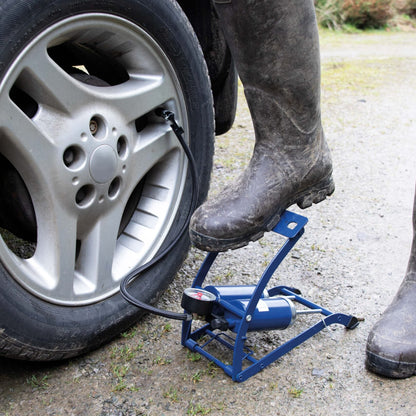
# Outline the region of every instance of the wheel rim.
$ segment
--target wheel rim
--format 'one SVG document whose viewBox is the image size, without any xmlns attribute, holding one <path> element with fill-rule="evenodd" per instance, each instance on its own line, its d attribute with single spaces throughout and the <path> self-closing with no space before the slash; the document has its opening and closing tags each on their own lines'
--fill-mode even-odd
<svg viewBox="0 0 416 416">
<path fill-rule="evenodd" d="M 128 272 L 152 258 L 166 238 L 178 208 L 186 177 L 186 161 L 170 127 L 154 115 L 153 109 L 162 106 L 174 111 L 181 125 L 187 125 L 184 99 L 175 72 L 163 50 L 144 30 L 122 18 L 104 14 L 86 14 L 67 19 L 50 27 L 31 42 L 19 55 L 3 79 L 0 88 L 0 151 L 20 173 L 30 193 L 36 214 L 37 236 L 36 248 L 27 260 L 14 253 L 4 237 L 0 242 L 0 256 L 9 273 L 30 292 L 49 302 L 65 305 L 86 305 L 106 298 L 118 291 L 120 281 Z M 86 69 L 93 66 L 96 59 L 108 64 L 104 70 L 97 67 L 97 76 Z M 23 93 L 25 104 L 13 97 L 16 89 Z"/>
</svg>

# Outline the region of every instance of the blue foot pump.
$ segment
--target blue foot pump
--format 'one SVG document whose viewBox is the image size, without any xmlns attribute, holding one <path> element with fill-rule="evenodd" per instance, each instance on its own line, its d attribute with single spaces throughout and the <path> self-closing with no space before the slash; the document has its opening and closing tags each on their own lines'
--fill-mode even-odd
<svg viewBox="0 0 416 416">
<path fill-rule="evenodd" d="M 272 275 L 285 257 L 303 234 L 307 218 L 286 210 L 273 231 L 288 238 L 265 270 L 256 286 L 203 286 L 205 278 L 219 253 L 213 252 L 208 254 L 195 278 L 191 288 L 185 290 L 182 299 L 182 307 L 196 319 L 209 322 L 192 332 L 192 320 L 184 321 L 182 328 L 182 345 L 200 354 L 216 364 L 235 381 L 242 382 L 254 375 L 326 327 L 335 324 L 342 324 L 348 329 L 354 329 L 358 324 L 357 318 L 341 313 L 334 313 L 302 297 L 299 290 L 285 286 L 277 286 L 270 289 L 266 288 Z M 318 314 L 322 317 L 317 323 L 261 358 L 255 358 L 255 353 L 245 346 L 248 332 L 283 329 L 291 326 L 299 315 L 312 313 Z M 218 343 L 233 351 L 232 365 L 225 363 L 208 351 L 211 343 Z M 307 309 L 298 310 L 296 305 L 301 305 Z"/>
</svg>

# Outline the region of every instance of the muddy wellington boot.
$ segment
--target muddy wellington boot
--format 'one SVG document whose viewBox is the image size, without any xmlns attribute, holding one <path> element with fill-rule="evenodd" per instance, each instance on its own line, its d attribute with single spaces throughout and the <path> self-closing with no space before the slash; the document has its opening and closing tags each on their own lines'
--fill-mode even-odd
<svg viewBox="0 0 416 416">
<path fill-rule="evenodd" d="M 404 378 L 412 376 L 416 374 L 416 193 L 415 198 L 413 212 L 413 241 L 408 265 L 406 275 L 395 297 L 390 305 L 383 314 L 381 318 L 375 325 L 369 335 L 366 350 L 366 366 L 371 371 L 381 375 L 393 378 Z"/>
<path fill-rule="evenodd" d="M 199 248 L 208 251 L 223 251 L 240 247 L 258 239 L 277 224 L 283 211 L 295 202 L 303 209 L 323 200 L 334 191 L 331 159 L 321 126 L 320 103 L 320 63 L 318 34 L 313 0 L 214 0 L 219 16 L 243 86 L 255 129 L 255 148 L 249 165 L 236 182 L 229 185 L 216 197 L 202 205 L 194 214 L 190 226 L 191 241 Z"/>
</svg>

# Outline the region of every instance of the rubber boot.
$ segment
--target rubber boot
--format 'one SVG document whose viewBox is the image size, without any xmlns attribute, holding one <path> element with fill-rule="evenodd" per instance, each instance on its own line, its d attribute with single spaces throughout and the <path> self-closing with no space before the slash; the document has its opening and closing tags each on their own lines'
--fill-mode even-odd
<svg viewBox="0 0 416 416">
<path fill-rule="evenodd" d="M 390 305 L 383 314 L 381 318 L 375 325 L 369 335 L 366 350 L 366 365 L 369 370 L 381 375 L 393 378 L 404 378 L 412 376 L 416 374 L 416 192 L 413 210 L 413 241 L 408 265 L 406 275 L 395 297 Z"/>
<path fill-rule="evenodd" d="M 283 211 L 295 202 L 303 209 L 323 200 L 334 191 L 331 159 L 321 125 L 320 102 L 320 70 L 319 41 L 313 0 L 215 0 L 216 7 L 243 86 L 255 129 L 255 148 L 249 165 L 235 183 L 230 184 L 215 198 L 209 200 L 195 211 L 190 226 L 191 241 L 199 248 L 208 251 L 223 251 L 240 247 L 258 239 L 277 224 Z"/>
</svg>

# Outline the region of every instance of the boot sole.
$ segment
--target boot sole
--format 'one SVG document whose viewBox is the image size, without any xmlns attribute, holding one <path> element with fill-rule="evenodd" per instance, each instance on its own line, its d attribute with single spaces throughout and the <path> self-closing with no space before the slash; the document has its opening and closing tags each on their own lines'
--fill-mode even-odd
<svg viewBox="0 0 416 416">
<path fill-rule="evenodd" d="M 326 199 L 327 196 L 331 196 L 335 190 L 335 185 L 333 181 L 332 177 L 324 180 L 319 183 L 320 184 L 315 185 L 312 189 L 310 188 L 293 201 L 302 209 L 305 209 Z"/>
<path fill-rule="evenodd" d="M 222 252 L 237 249 L 245 246 L 263 237 L 264 233 L 273 229 L 279 221 L 281 215 L 286 208 L 296 203 L 301 209 L 305 209 L 326 199 L 326 197 L 334 194 L 335 186 L 331 175 L 307 190 L 295 196 L 287 205 L 287 207 L 273 215 L 269 220 L 265 221 L 264 226 L 254 234 L 228 239 L 219 239 L 198 233 L 194 230 L 190 230 L 191 239 L 194 245 L 202 250 L 212 252 Z"/>
<path fill-rule="evenodd" d="M 367 369 L 372 372 L 385 377 L 392 378 L 401 379 L 410 377 L 416 374 L 416 363 L 410 363 L 397 361 L 388 359 L 380 356 L 369 351 L 367 351 L 366 366 Z"/>
</svg>

